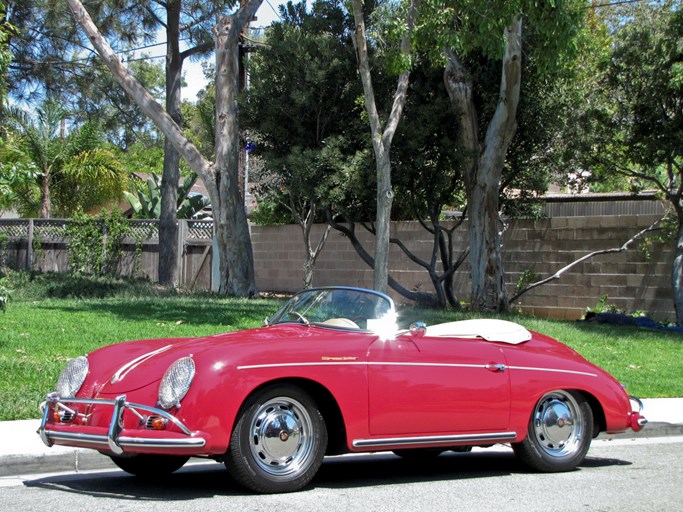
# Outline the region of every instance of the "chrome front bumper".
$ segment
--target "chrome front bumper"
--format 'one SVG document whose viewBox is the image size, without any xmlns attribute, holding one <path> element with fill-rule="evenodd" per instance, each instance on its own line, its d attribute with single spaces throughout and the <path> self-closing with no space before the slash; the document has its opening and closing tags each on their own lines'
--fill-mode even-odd
<svg viewBox="0 0 683 512">
<path fill-rule="evenodd" d="M 59 444 L 84 446 L 99 450 L 105 450 L 110 451 L 116 455 L 120 455 L 127 451 L 135 452 L 139 447 L 167 449 L 172 450 L 177 449 L 185 451 L 189 448 L 203 448 L 206 444 L 206 440 L 201 437 L 192 437 L 192 433 L 182 422 L 166 411 L 153 407 L 126 401 L 126 395 L 119 396 L 112 400 L 103 399 L 59 398 L 56 393 L 49 393 L 46 398 L 46 402 L 41 405 L 42 411 L 42 418 L 40 426 L 37 432 L 44 443 L 48 446 Z M 50 429 L 48 420 L 57 408 L 72 413 L 76 413 L 66 404 L 83 404 L 113 406 L 113 411 L 106 435 L 80 432 L 71 432 Z M 146 419 L 139 411 L 163 418 L 172 423 L 188 438 L 169 437 L 167 438 L 151 437 L 122 436 L 123 415 L 128 410 L 144 423 Z"/>
<path fill-rule="evenodd" d="M 642 401 L 638 398 L 632 395 L 629 395 L 629 399 L 632 405 L 632 410 L 629 421 L 631 429 L 635 432 L 642 430 L 647 424 L 648 420 L 642 415 L 644 407 Z M 637 409 L 635 411 L 634 404 Z"/>
</svg>

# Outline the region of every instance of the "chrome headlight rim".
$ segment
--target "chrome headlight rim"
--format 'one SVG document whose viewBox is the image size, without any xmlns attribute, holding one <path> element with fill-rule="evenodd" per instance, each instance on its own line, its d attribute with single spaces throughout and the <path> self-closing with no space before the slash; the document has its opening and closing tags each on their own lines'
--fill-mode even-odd
<svg viewBox="0 0 683 512">
<path fill-rule="evenodd" d="M 166 370 L 159 384 L 158 399 L 158 405 L 163 409 L 167 410 L 179 407 L 182 400 L 188 392 L 194 378 L 196 372 L 196 368 L 192 355 L 176 359 Z"/>
<path fill-rule="evenodd" d="M 89 362 L 86 356 L 80 356 L 70 360 L 62 370 L 57 381 L 56 392 L 60 398 L 74 398 L 82 386 L 89 372 Z"/>
</svg>

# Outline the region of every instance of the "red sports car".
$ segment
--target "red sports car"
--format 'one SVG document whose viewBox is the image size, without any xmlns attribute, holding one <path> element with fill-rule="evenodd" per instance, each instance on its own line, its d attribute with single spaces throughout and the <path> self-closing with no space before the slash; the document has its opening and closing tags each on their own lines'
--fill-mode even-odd
<svg viewBox="0 0 683 512">
<path fill-rule="evenodd" d="M 600 432 L 639 431 L 645 424 L 641 404 L 612 377 L 563 344 L 511 322 L 496 320 L 470 320 L 429 326 L 419 323 L 400 331 L 394 304 L 388 296 L 365 289 L 331 287 L 306 290 L 296 295 L 258 329 L 197 338 L 144 340 L 108 346 L 69 361 L 59 377 L 56 391 L 47 396 L 38 435 L 49 446 L 54 444 L 91 448 L 106 454 L 123 470 L 139 476 L 158 476 L 178 470 L 191 457 L 204 457 L 223 462 L 236 481 L 254 491 L 266 493 L 298 491 L 311 481 L 326 455 L 390 450 L 404 457 L 435 455 L 446 450 L 465 451 L 473 447 L 509 442 L 522 460 L 538 471 L 570 471 L 583 461 L 592 439 Z"/>
</svg>

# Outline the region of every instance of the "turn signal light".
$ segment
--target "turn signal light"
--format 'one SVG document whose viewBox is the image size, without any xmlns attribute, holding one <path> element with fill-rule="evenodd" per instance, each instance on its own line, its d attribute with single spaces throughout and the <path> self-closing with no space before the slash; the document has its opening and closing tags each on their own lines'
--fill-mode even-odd
<svg viewBox="0 0 683 512">
<path fill-rule="evenodd" d="M 71 422 L 74 418 L 75 414 L 73 411 L 68 411 L 57 409 L 53 413 L 53 418 L 55 423 L 67 423 Z"/>
<path fill-rule="evenodd" d="M 148 422 L 148 427 L 154 430 L 164 430 L 167 422 L 167 420 L 161 417 L 155 416 L 156 417 L 151 417 Z"/>
</svg>

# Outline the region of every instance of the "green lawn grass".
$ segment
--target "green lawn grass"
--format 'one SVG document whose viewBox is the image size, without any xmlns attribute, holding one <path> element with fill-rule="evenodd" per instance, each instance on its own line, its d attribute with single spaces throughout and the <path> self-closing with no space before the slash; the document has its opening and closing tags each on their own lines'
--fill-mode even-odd
<svg viewBox="0 0 683 512">
<path fill-rule="evenodd" d="M 0 421 L 38 417 L 38 405 L 44 398 L 45 393 L 53 389 L 59 372 L 68 359 L 91 351 L 101 346 L 129 340 L 164 337 L 191 337 L 261 326 L 264 318 L 274 312 L 283 301 L 278 299 L 227 299 L 208 294 L 188 295 L 161 292 L 151 287 L 132 290 L 124 285 L 114 292 L 115 297 L 93 298 L 44 298 L 48 295 L 72 297 L 74 289 L 65 284 L 54 294 L 54 287 L 39 283 L 40 291 L 35 293 L 36 286 L 24 281 L 25 290 L 16 293 L 5 314 L 0 314 Z M 630 393 L 643 397 L 683 397 L 683 335 L 623 327 L 545 320 L 521 316 L 505 316 L 533 330 L 539 331 L 561 340 L 626 384 Z M 409 308 L 400 311 L 400 325 L 405 328 L 411 321 L 420 320 L 430 324 L 473 317 L 460 313 Z M 90 286 L 99 291 L 90 295 L 101 296 L 108 286 Z"/>
</svg>

